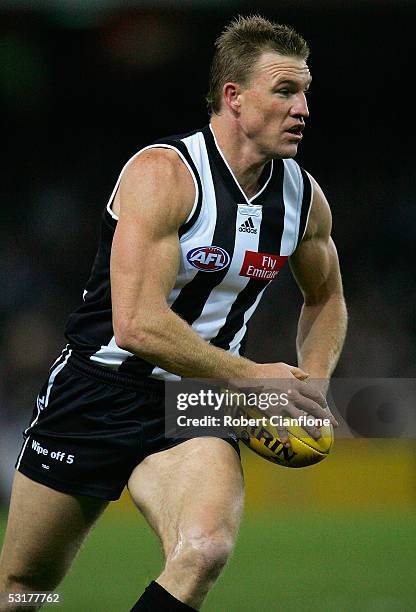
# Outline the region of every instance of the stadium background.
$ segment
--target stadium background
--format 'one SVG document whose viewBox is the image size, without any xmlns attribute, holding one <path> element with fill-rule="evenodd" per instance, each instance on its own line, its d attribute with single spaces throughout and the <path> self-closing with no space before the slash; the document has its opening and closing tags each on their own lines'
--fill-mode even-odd
<svg viewBox="0 0 416 612">
<path fill-rule="evenodd" d="M 336 374 L 341 377 L 414 377 L 415 336 L 413 251 L 416 210 L 413 144 L 410 137 L 413 120 L 412 75 L 415 6 L 403 1 L 330 2 L 282 0 L 278 3 L 187 2 L 45 1 L 3 0 L 0 6 L 0 92 L 4 158 L 0 215 L 0 518 L 1 534 L 20 433 L 31 413 L 33 401 L 47 368 L 62 346 L 62 330 L 66 317 L 79 302 L 97 244 L 99 216 L 123 164 L 138 148 L 163 135 L 183 132 L 207 123 L 204 97 L 214 39 L 232 15 L 257 11 L 298 28 L 312 46 L 310 65 L 314 79 L 310 97 L 311 118 L 297 160 L 319 180 L 331 203 L 350 316 L 348 340 Z M 243 454 L 247 485 L 247 512 L 234 558 L 204 607 L 209 612 L 263 610 L 383 611 L 414 610 L 415 463 L 414 442 L 410 439 L 355 439 L 338 439 L 331 457 L 318 467 L 296 471 L 276 467 L 247 452 Z M 113 504 L 85 546 L 62 588 L 65 612 L 127 609 L 143 586 L 157 573 L 160 562 L 157 542 L 125 497 Z M 301 298 L 288 274 L 283 272 L 261 307 L 250 329 L 248 352 L 254 359 L 293 362 L 297 313 Z"/>
</svg>

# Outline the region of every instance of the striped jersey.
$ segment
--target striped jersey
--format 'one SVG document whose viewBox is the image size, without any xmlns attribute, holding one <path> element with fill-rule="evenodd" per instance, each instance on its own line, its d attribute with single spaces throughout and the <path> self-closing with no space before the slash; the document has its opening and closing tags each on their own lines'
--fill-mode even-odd
<svg viewBox="0 0 416 612">
<path fill-rule="evenodd" d="M 194 182 L 196 195 L 192 211 L 179 231 L 180 263 L 175 284 L 167 300 L 170 308 L 190 325 L 204 340 L 235 355 L 242 354 L 248 323 L 269 283 L 276 277 L 288 258 L 295 250 L 305 231 L 312 198 L 312 191 L 309 175 L 292 159 L 275 159 L 267 163 L 262 174 L 257 194 L 249 199 L 243 192 L 217 143 L 210 125 L 189 134 L 162 139 L 138 152 L 134 157 L 149 148 L 160 147 L 175 150 L 190 172 Z M 117 222 L 112 206 L 120 181 L 121 173 L 103 215 L 99 248 L 85 291 L 82 304 L 69 318 L 66 329 L 66 336 L 73 354 L 98 366 L 141 378 L 170 379 L 175 380 L 177 376 L 117 346 L 113 332 L 110 279 L 110 258 L 112 241 Z"/>
</svg>

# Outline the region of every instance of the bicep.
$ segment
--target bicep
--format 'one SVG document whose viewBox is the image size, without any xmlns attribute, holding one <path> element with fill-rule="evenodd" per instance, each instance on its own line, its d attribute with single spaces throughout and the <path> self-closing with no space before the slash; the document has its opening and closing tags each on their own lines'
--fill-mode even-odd
<svg viewBox="0 0 416 612">
<path fill-rule="evenodd" d="M 336 247 L 331 237 L 331 215 L 328 203 L 322 191 L 316 181 L 312 179 L 314 192 L 311 212 L 304 238 L 289 260 L 290 266 L 295 279 L 303 295 L 306 304 L 318 303 L 337 293 L 342 293 L 342 284 Z"/>
<path fill-rule="evenodd" d="M 116 316 L 127 316 L 136 315 L 139 308 L 144 313 L 151 305 L 155 308 L 163 305 L 174 284 L 179 263 L 179 244 L 177 232 L 159 232 L 151 224 L 126 216 L 123 220 L 119 220 L 113 240 L 111 260 L 111 285 L 113 309 Z"/>
<path fill-rule="evenodd" d="M 290 259 L 290 266 L 295 279 L 303 295 L 306 304 L 310 304 L 319 303 L 335 293 L 342 293 L 342 285 L 336 248 L 331 237 L 326 241 L 312 239 L 300 245 L 295 253 Z"/>
<path fill-rule="evenodd" d="M 111 288 L 114 326 L 118 328 L 128 326 L 137 326 L 143 319 L 168 308 L 166 299 L 174 285 L 179 265 L 179 246 L 178 229 L 186 218 L 192 205 L 194 196 L 192 179 L 185 168 L 185 175 L 182 168 L 162 154 L 162 161 L 158 160 L 158 153 L 152 153 L 147 159 L 141 160 L 123 178 L 120 185 L 120 213 L 113 240 L 111 256 Z"/>
</svg>

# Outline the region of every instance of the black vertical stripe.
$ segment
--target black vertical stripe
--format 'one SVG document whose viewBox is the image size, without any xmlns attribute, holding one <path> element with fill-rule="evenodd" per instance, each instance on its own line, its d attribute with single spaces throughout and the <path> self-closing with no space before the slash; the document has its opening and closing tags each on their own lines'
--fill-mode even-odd
<svg viewBox="0 0 416 612">
<path fill-rule="evenodd" d="M 214 181 L 214 186 L 221 185 L 222 195 L 223 197 L 228 191 L 227 199 L 231 198 L 233 202 L 237 204 L 246 203 L 244 196 L 230 172 L 217 148 L 212 131 L 208 125 L 202 130 L 209 158 Z M 217 208 L 221 207 L 221 200 L 217 199 Z"/>
<path fill-rule="evenodd" d="M 283 176 L 283 163 L 280 159 L 275 165 L 271 181 L 271 188 L 267 190 L 268 194 L 264 202 L 258 249 L 258 252 L 279 255 L 280 251 L 280 243 L 284 225 Z M 266 280 L 250 279 L 247 285 L 238 295 L 230 310 L 222 327 L 215 338 L 210 341 L 214 346 L 228 350 L 233 339 L 244 324 L 244 316 L 246 312 L 255 302 L 259 293 L 272 281 Z"/>
<path fill-rule="evenodd" d="M 267 280 L 258 280 L 250 279 L 245 288 L 239 293 L 228 314 L 225 322 L 215 338 L 211 339 L 210 343 L 217 347 L 228 350 L 233 339 L 238 332 L 244 325 L 244 315 L 249 308 L 254 304 L 260 291 L 271 281 Z"/>
<path fill-rule="evenodd" d="M 186 160 L 191 168 L 196 180 L 198 188 L 198 198 L 196 207 L 190 219 L 179 228 L 178 235 L 180 237 L 190 230 L 197 220 L 201 212 L 202 200 L 202 186 L 200 177 L 196 167 L 185 143 L 181 141 L 169 140 L 164 141 L 157 144 L 164 144 L 172 146 L 180 152 Z"/>
</svg>

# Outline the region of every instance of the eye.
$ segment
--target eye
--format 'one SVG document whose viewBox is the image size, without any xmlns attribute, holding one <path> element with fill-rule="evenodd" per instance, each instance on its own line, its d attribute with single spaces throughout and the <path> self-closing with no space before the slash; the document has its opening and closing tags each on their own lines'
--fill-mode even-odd
<svg viewBox="0 0 416 612">
<path fill-rule="evenodd" d="M 289 89 L 285 88 L 284 88 L 277 90 L 277 93 L 282 94 L 280 95 L 286 96 L 290 95 L 290 93 Z"/>
</svg>

